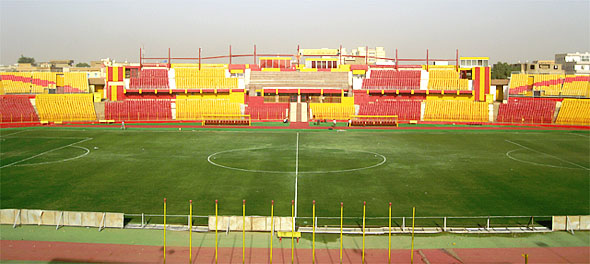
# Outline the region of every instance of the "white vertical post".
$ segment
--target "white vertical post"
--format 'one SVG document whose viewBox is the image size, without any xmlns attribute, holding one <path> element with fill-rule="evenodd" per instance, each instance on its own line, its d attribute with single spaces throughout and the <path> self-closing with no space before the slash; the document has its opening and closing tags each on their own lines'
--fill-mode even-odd
<svg viewBox="0 0 590 264">
<path fill-rule="evenodd" d="M 14 221 L 13 228 L 16 228 L 17 222 L 18 221 L 20 222 L 21 209 L 18 209 L 17 213 L 16 213 Z"/>
<path fill-rule="evenodd" d="M 405 217 L 402 217 L 402 231 L 405 231 Z"/>
<path fill-rule="evenodd" d="M 63 217 L 63 211 L 61 211 L 60 214 L 56 227 L 56 231 L 57 229 L 58 231 L 59 225 Z"/>
<path fill-rule="evenodd" d="M 490 227 L 490 218 L 488 215 L 486 226 L 486 230 L 488 230 Z"/>
<path fill-rule="evenodd" d="M 39 217 L 39 221 L 38 225 L 40 226 L 42 223 L 42 218 L 44 211 L 40 211 Z"/>
<path fill-rule="evenodd" d="M 447 217 L 445 216 L 443 220 L 443 231 L 446 232 L 447 228 Z"/>
<path fill-rule="evenodd" d="M 145 225 L 144 222 L 144 213 L 142 213 L 141 218 L 142 216 L 141 221 L 141 226 L 143 229 Z"/>
</svg>

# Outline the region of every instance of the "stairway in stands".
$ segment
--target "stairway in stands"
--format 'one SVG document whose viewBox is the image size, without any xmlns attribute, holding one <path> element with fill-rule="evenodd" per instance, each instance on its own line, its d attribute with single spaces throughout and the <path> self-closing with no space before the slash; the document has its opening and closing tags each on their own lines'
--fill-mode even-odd
<svg viewBox="0 0 590 264">
<path fill-rule="evenodd" d="M 294 128 L 299 129 L 309 128 L 308 119 L 307 103 L 291 103 L 290 108 L 290 112 L 292 113 L 290 116 L 290 128 Z"/>
</svg>

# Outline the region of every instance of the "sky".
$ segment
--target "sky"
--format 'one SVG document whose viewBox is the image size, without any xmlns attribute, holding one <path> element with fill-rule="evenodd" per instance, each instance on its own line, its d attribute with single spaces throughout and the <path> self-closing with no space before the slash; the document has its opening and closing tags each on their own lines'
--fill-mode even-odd
<svg viewBox="0 0 590 264">
<path fill-rule="evenodd" d="M 590 0 L 575 0 L 537 1 L 529 0 L 457 0 L 453 1 L 433 0 L 398 1 L 391 0 L 359 1 L 331 0 L 322 1 L 298 0 L 261 0 L 243 1 L 221 0 L 192 1 L 170 0 L 166 1 L 144 0 L 0 0 L 0 65 L 14 64 L 21 55 L 34 58 L 38 61 L 72 59 L 76 62 L 87 62 L 104 58 L 133 62 L 139 62 L 139 48 L 143 47 L 147 57 L 166 57 L 170 47 L 173 57 L 197 57 L 199 46 L 203 49 L 202 56 L 226 55 L 231 44 L 233 54 L 251 53 L 256 43 L 258 53 L 283 53 L 294 54 L 298 44 L 303 48 L 337 48 L 341 45 L 349 50 L 359 46 L 384 46 L 388 57 L 394 57 L 396 47 L 400 58 L 424 58 L 428 48 L 431 58 L 455 58 L 455 50 L 459 49 L 460 56 L 488 56 L 492 63 L 499 61 L 512 63 L 554 58 L 554 53 L 590 51 Z M 240 63 L 252 63 L 252 58 L 233 61 Z"/>
</svg>

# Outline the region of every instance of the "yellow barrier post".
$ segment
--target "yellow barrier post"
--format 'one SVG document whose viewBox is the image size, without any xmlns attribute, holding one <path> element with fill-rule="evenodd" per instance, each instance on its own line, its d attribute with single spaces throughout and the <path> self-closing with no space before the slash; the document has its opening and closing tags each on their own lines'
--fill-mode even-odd
<svg viewBox="0 0 590 264">
<path fill-rule="evenodd" d="M 312 225 L 313 225 L 312 232 L 312 263 L 315 263 L 315 228 L 316 224 L 315 219 L 315 209 L 316 203 L 315 205 L 315 200 L 313 200 Z"/>
<path fill-rule="evenodd" d="M 365 227 L 366 209 L 366 201 L 364 201 L 363 208 L 363 219 L 362 230 L 363 234 L 362 239 L 362 263 L 364 264 L 365 262 Z"/>
<path fill-rule="evenodd" d="M 413 260 L 414 244 L 414 238 L 415 220 L 415 207 L 413 207 L 412 225 L 412 230 L 411 247 L 411 263 L 413 264 Z"/>
<path fill-rule="evenodd" d="M 270 253 L 269 260 L 270 264 L 272 264 L 272 256 L 273 256 L 272 252 L 273 240 L 274 222 L 274 200 L 271 200 L 271 217 L 270 242 Z"/>
<path fill-rule="evenodd" d="M 190 200 L 189 209 L 189 248 L 189 263 L 192 263 L 192 217 L 193 209 L 192 200 Z"/>
<path fill-rule="evenodd" d="M 218 200 L 215 200 L 215 263 L 218 263 Z"/>
<path fill-rule="evenodd" d="M 243 200 L 243 230 L 242 234 L 243 238 L 242 249 L 242 263 L 245 263 L 245 208 L 246 200 Z"/>
<path fill-rule="evenodd" d="M 294 209 L 294 200 L 292 200 L 292 208 L 291 212 L 292 222 L 291 242 L 291 263 L 294 263 L 294 234 L 295 230 Z"/>
<path fill-rule="evenodd" d="M 529 255 L 527 254 L 523 254 L 521 255 L 525 258 L 524 259 L 525 264 L 528 264 L 528 259 Z"/>
<path fill-rule="evenodd" d="M 166 263 L 166 198 L 164 198 L 164 226 L 163 243 L 164 241 L 163 250 L 163 263 Z"/>
<path fill-rule="evenodd" d="M 343 239 L 343 202 L 341 202 L 340 219 L 340 263 L 342 263 L 342 257 Z"/>
<path fill-rule="evenodd" d="M 391 207 L 392 203 L 390 201 L 389 203 L 389 211 L 388 228 L 388 263 L 391 263 Z"/>
</svg>

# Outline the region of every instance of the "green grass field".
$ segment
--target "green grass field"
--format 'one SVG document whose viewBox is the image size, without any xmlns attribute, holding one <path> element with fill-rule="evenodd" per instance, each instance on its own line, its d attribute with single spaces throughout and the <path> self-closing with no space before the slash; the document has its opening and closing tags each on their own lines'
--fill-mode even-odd
<svg viewBox="0 0 590 264">
<path fill-rule="evenodd" d="M 367 202 L 367 216 L 387 216 L 388 203 L 393 202 L 393 216 L 411 216 L 411 207 L 416 206 L 418 216 L 557 215 L 590 214 L 590 134 L 586 131 L 433 130 L 377 131 L 277 130 L 172 130 L 64 129 L 39 128 L 30 130 L 1 129 L 0 161 L 1 185 L 1 208 L 47 209 L 157 214 L 162 212 L 162 198 L 167 197 L 169 214 L 188 214 L 188 199 L 194 200 L 196 215 L 214 214 L 214 200 L 219 199 L 219 212 L 223 215 L 241 215 L 242 199 L 247 199 L 247 215 L 270 215 L 270 201 L 275 199 L 275 215 L 290 216 L 291 202 L 297 194 L 298 217 L 311 216 L 312 200 L 317 200 L 317 216 L 339 216 L 340 202 L 344 202 L 345 216 L 361 216 L 363 200 Z M 295 186 L 297 170 L 297 192 Z"/>
</svg>

